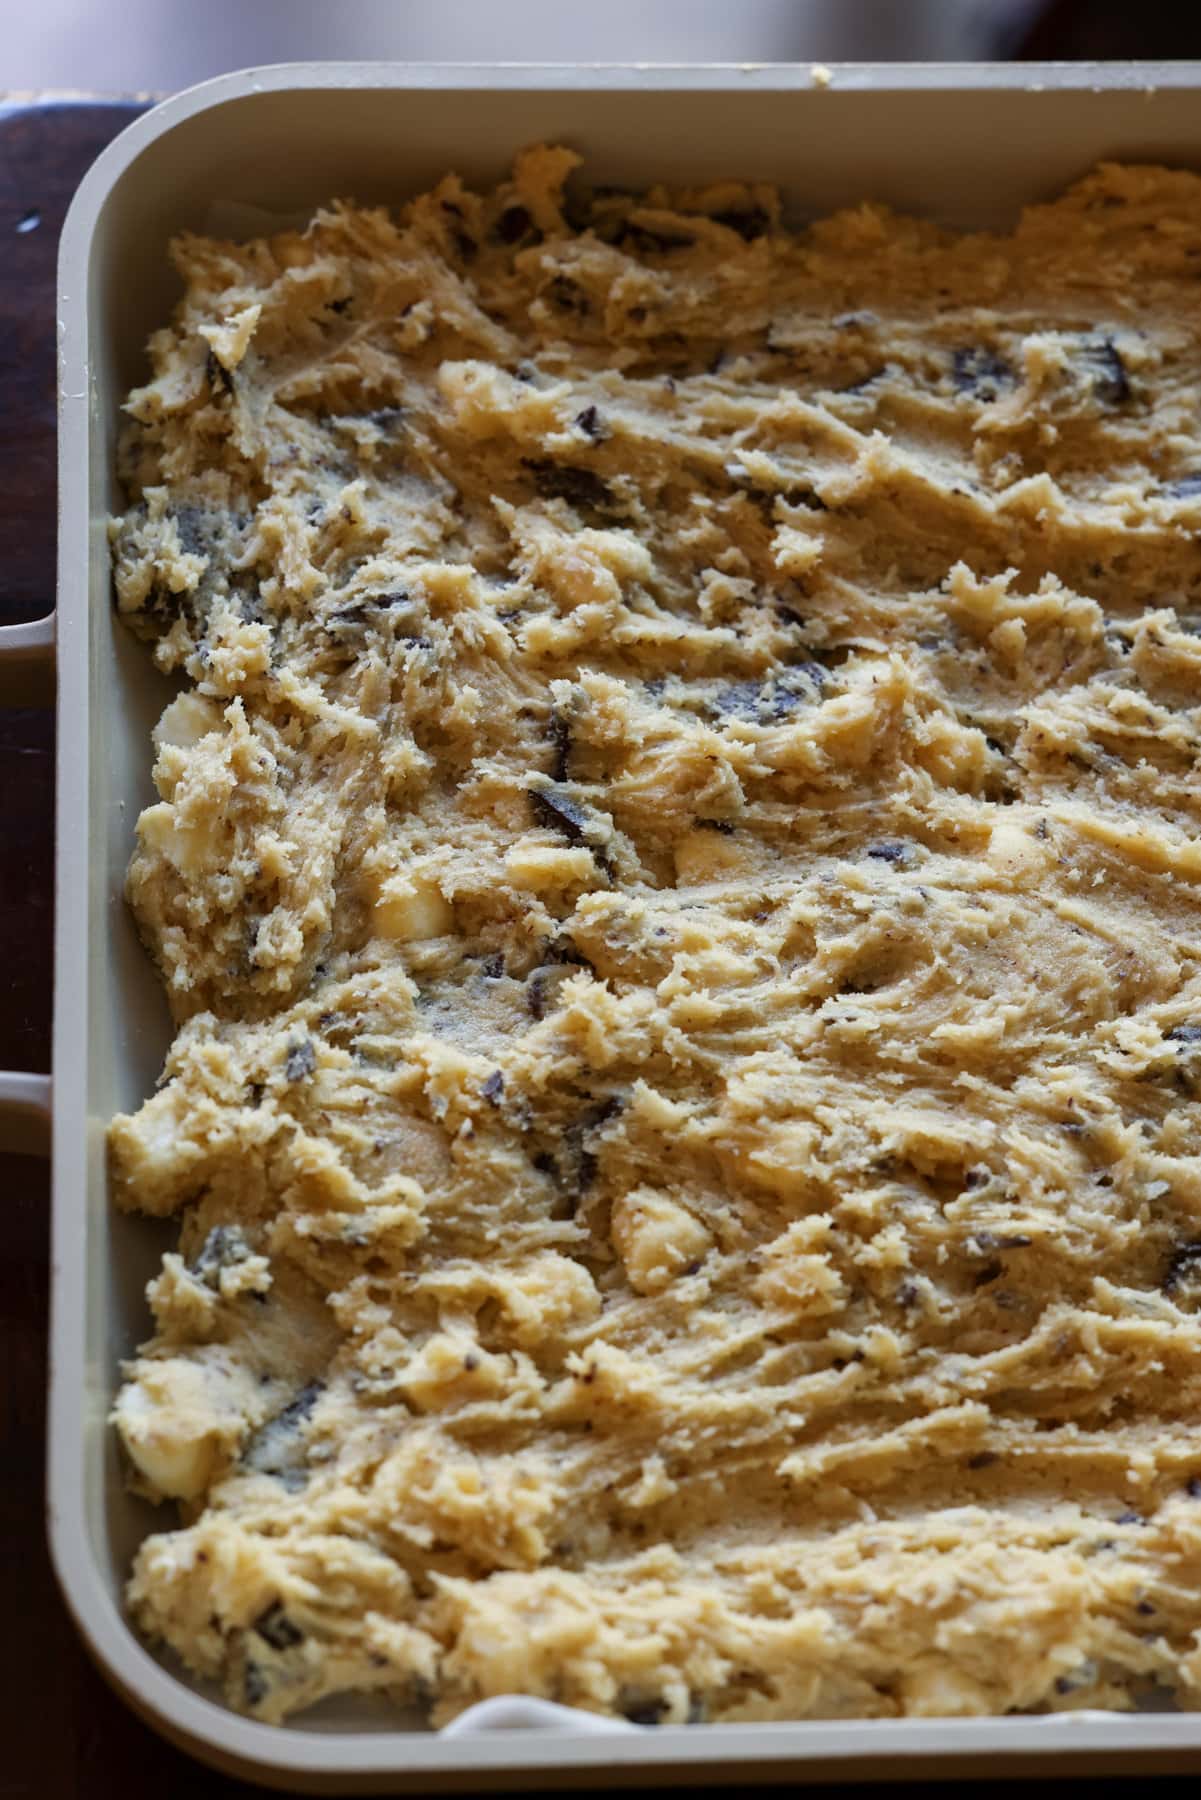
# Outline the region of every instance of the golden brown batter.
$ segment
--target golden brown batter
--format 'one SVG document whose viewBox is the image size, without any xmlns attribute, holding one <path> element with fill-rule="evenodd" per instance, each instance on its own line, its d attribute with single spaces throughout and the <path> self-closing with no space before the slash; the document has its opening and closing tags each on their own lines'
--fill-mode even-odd
<svg viewBox="0 0 1201 1800">
<path fill-rule="evenodd" d="M 382 1689 L 443 1721 L 480 1696 L 519 1690 L 648 1722 L 1128 1706 L 1157 1683 L 1192 1705 L 1201 1677 L 1201 914 L 1201 418 L 1201 180 L 1157 169 L 1104 167 L 1007 237 L 958 237 L 869 205 L 788 235 L 768 189 L 563 197 L 573 155 L 543 148 L 483 198 L 450 178 L 398 216 L 336 207 L 271 242 L 179 244 L 186 295 L 129 407 L 126 514 L 113 529 L 120 611 L 187 683 L 157 731 L 159 804 L 142 814 L 129 894 L 179 1021 L 161 1091 L 111 1131 L 121 1204 L 181 1218 L 181 1243 L 149 1290 L 157 1331 L 128 1371 L 115 1413 L 144 1494 L 180 1504 L 140 1552 L 128 1593 L 139 1626 L 268 1720 L 341 1689 Z"/>
</svg>

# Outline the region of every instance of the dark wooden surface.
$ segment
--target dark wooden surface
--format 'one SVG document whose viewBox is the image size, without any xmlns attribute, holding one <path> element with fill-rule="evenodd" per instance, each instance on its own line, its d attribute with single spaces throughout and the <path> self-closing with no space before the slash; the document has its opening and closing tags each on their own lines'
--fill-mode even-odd
<svg viewBox="0 0 1201 1800">
<path fill-rule="evenodd" d="M 0 1550 L 0 1800 L 53 1800 L 70 1795 L 127 1800 L 231 1800 L 263 1791 L 218 1777 L 162 1743 L 113 1697 L 82 1652 L 55 1586 L 45 1547 L 42 1510 L 49 1193 L 45 1167 L 30 1159 L 0 1156 Z M 26 107 L 0 117 L 0 623 L 37 617 L 51 604 L 54 570 L 54 262 L 58 233 L 73 190 L 91 160 L 137 109 L 107 104 Z M 0 712 L 0 1068 L 49 1068 L 52 904 L 53 730 L 50 714 L 30 709 Z M 1059 1791 L 1091 1796 L 1129 1792 L 1133 1782 L 1089 1780 L 1056 1784 Z M 1013 1784 L 957 1781 L 947 1792 L 969 1790 L 981 1800 L 1013 1792 Z M 857 1788 L 882 1800 L 897 1788 Z"/>
</svg>

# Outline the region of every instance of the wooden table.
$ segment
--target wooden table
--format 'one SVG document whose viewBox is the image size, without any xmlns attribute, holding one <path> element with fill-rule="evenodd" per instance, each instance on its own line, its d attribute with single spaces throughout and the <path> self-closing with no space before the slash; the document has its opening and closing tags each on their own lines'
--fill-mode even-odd
<svg viewBox="0 0 1201 1800">
<path fill-rule="evenodd" d="M 0 1203 L 6 1233 L 0 1257 L 0 1592 L 4 1608 L 0 1656 L 0 1800 L 119 1796 L 124 1800 L 231 1800 L 263 1791 L 221 1778 L 170 1748 L 130 1715 L 109 1691 L 82 1650 L 58 1593 L 46 1552 L 42 1512 L 49 1186 L 45 1166 L 31 1159 L 0 1156 Z M 45 104 L 0 112 L 0 404 L 3 408 L 0 456 L 0 624 L 36 617 L 48 608 L 53 595 L 55 534 L 55 255 L 59 230 L 73 190 L 95 155 L 140 109 L 127 104 Z M 0 1069 L 49 1069 L 53 844 L 53 722 L 49 712 L 30 709 L 0 713 Z M 1129 1795 L 1132 1781 L 1058 1783 L 1061 1793 Z M 970 1783 L 981 1800 L 1011 1792 L 1010 1783 Z M 899 1790 L 873 1786 L 854 1791 L 880 1799 Z M 1160 1777 L 1157 1792 L 1186 1785 Z M 808 1789 L 815 1798 L 842 1790 Z"/>
</svg>

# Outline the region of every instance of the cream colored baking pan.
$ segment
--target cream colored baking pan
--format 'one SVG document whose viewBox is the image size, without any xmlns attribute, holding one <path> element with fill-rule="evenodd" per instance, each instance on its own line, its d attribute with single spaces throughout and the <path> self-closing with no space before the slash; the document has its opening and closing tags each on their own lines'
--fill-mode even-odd
<svg viewBox="0 0 1201 1800">
<path fill-rule="evenodd" d="M 289 1788 L 347 1792 L 676 1781 L 944 1775 L 1074 1767 L 1201 1766 L 1201 1714 L 1120 1715 L 1092 1712 L 1046 1717 L 639 1728 L 516 1698 L 490 1701 L 433 1734 L 374 1704 L 328 1703 L 281 1729 L 235 1716 L 138 1643 L 121 1613 L 121 1587 L 134 1547 L 159 1517 L 127 1493 L 106 1421 L 118 1363 L 148 1330 L 143 1288 L 164 1247 L 166 1227 L 113 1214 L 106 1198 L 104 1129 L 114 1111 L 134 1108 L 153 1086 L 169 1038 L 166 1007 L 120 898 L 136 815 L 151 796 L 149 733 L 167 695 L 142 648 L 113 620 L 104 519 L 117 502 L 112 451 L 121 395 L 142 375 L 142 345 L 174 300 L 165 244 L 181 226 L 239 234 L 295 217 L 334 194 L 385 202 L 425 188 L 451 166 L 473 180 L 494 181 L 518 147 L 540 138 L 565 141 L 585 152 L 593 179 L 624 184 L 740 176 L 778 180 L 798 216 L 874 197 L 958 223 L 1006 222 L 1023 202 L 1050 196 L 1103 156 L 1201 164 L 1201 66 L 921 67 L 554 68 L 297 65 L 232 74 L 169 101 L 133 124 L 104 152 L 81 186 L 65 227 L 60 260 L 60 550 L 57 624 L 59 755 L 53 1112 L 54 1260 L 49 1535 L 63 1591 L 93 1654 L 114 1684 L 151 1724 L 214 1765 Z M 53 653 L 54 620 L 0 634 L 0 689 L 27 691 L 32 664 Z M 49 1100 L 44 1080 L 0 1075 L 5 1146 L 27 1145 Z"/>
</svg>

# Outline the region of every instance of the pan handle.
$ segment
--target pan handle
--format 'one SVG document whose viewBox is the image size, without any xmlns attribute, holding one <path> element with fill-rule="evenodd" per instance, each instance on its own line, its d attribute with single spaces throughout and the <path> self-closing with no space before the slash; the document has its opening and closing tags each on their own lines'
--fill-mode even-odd
<svg viewBox="0 0 1201 1800">
<path fill-rule="evenodd" d="M 48 1155 L 50 1146 L 51 1093 L 51 1077 L 47 1075 L 0 1071 L 0 1151 L 28 1155 Z"/>
<path fill-rule="evenodd" d="M 52 612 L 44 617 L 30 622 L 0 627 L 0 705 L 21 707 L 52 705 L 54 700 L 54 670 L 56 631 L 56 614 Z"/>
<path fill-rule="evenodd" d="M 51 613 L 44 618 L 27 623 L 0 627 L 0 706 L 33 706 L 54 704 L 55 614 Z M 48 1075 L 0 1071 L 0 1150 L 24 1154 L 45 1155 L 49 1153 L 51 1080 Z"/>
</svg>

